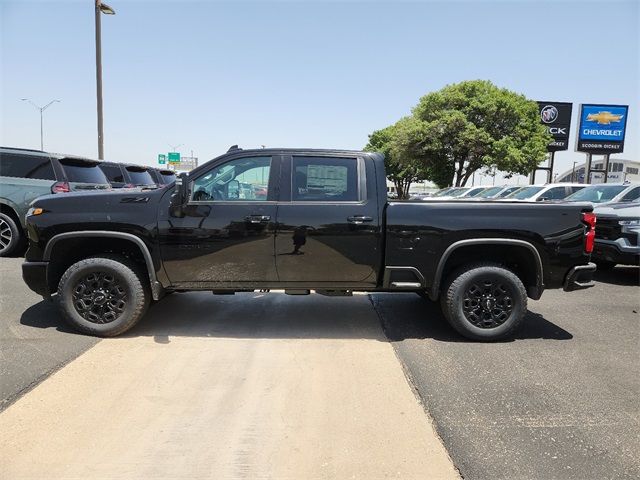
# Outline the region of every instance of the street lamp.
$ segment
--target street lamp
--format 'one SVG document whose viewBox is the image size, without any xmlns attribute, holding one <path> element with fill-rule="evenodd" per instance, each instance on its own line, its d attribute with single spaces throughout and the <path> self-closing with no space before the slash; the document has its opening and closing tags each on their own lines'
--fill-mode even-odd
<svg viewBox="0 0 640 480">
<path fill-rule="evenodd" d="M 61 101 L 59 100 L 53 100 L 47 104 L 45 106 L 41 107 L 33 102 L 32 100 L 26 98 L 22 98 L 21 101 L 26 101 L 33 105 L 40 113 L 40 134 L 41 146 L 41 150 L 44 150 L 43 145 L 43 114 L 44 110 L 45 110 L 54 103 L 59 102 Z"/>
<path fill-rule="evenodd" d="M 101 48 L 101 19 L 100 14 L 115 15 L 115 11 L 100 0 L 95 0 L 95 25 L 96 47 L 96 73 L 97 95 L 98 136 L 98 153 L 99 159 L 104 159 L 103 125 L 103 113 L 102 90 L 102 71 Z"/>
</svg>

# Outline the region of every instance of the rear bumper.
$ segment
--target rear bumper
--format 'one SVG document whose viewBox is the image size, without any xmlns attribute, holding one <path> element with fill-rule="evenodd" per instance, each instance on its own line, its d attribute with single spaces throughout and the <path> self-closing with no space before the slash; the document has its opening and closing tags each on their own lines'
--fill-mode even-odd
<svg viewBox="0 0 640 480">
<path fill-rule="evenodd" d="M 609 241 L 596 239 L 594 250 L 592 258 L 625 265 L 640 265 L 640 246 L 633 245 L 625 238 L 621 238 L 614 241 Z"/>
<path fill-rule="evenodd" d="M 596 270 L 596 264 L 591 262 L 586 265 L 581 265 L 573 267 L 568 273 L 565 279 L 563 290 L 566 291 L 573 291 L 591 287 L 595 285 L 595 281 L 593 279 L 593 275 Z"/>
<path fill-rule="evenodd" d="M 48 262 L 31 262 L 27 261 L 22 264 L 22 273 L 23 279 L 29 288 L 33 291 L 44 297 L 50 296 L 47 280 L 47 270 Z"/>
</svg>

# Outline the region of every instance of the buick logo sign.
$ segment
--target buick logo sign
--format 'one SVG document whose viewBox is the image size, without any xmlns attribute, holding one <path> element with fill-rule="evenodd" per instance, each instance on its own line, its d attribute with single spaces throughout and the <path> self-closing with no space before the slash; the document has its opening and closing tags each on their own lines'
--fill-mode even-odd
<svg viewBox="0 0 640 480">
<path fill-rule="evenodd" d="M 541 115 L 541 119 L 543 123 L 548 124 L 553 123 L 557 119 L 559 114 L 557 108 L 552 105 L 548 105 L 543 107 L 540 114 Z"/>
</svg>

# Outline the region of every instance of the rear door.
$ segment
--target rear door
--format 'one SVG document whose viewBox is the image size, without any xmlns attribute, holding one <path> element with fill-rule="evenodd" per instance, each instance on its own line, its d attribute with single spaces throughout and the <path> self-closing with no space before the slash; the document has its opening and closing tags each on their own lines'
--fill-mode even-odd
<svg viewBox="0 0 640 480">
<path fill-rule="evenodd" d="M 335 156 L 313 153 L 287 156 L 283 159 L 281 201 L 278 205 L 278 220 L 275 246 L 278 277 L 280 282 L 303 285 L 307 282 L 319 288 L 326 281 L 328 286 L 375 286 L 382 258 L 380 229 L 381 223 L 378 213 L 373 164 L 355 156 Z"/>
</svg>

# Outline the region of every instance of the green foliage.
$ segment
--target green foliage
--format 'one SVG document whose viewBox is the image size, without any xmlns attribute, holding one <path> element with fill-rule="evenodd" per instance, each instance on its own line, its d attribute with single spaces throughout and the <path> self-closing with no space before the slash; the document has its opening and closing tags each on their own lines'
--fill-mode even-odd
<svg viewBox="0 0 640 480">
<path fill-rule="evenodd" d="M 397 136 L 402 135 L 410 135 L 415 129 L 417 123 L 413 117 L 406 117 L 393 125 L 380 130 L 375 131 L 369 135 L 369 141 L 365 148 L 366 151 L 373 151 L 382 153 L 385 157 L 385 167 L 388 179 L 393 182 L 400 199 L 406 199 L 409 195 L 409 190 L 411 183 L 425 179 L 427 174 L 423 164 L 419 159 L 412 157 L 409 151 L 405 151 L 398 148 Z"/>
<path fill-rule="evenodd" d="M 451 85 L 422 97 L 410 117 L 406 117 L 393 126 L 373 133 L 366 148 L 380 151 L 390 157 L 389 164 L 393 169 L 392 181 L 414 172 L 419 172 L 419 177 L 428 179 L 442 187 L 450 185 L 464 186 L 474 172 L 479 170 L 490 171 L 497 169 L 509 175 L 530 173 L 546 158 L 546 146 L 552 139 L 544 126 L 540 124 L 537 103 L 521 95 L 506 89 L 499 88 L 489 81 L 475 80 Z"/>
</svg>

